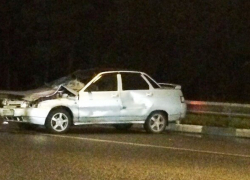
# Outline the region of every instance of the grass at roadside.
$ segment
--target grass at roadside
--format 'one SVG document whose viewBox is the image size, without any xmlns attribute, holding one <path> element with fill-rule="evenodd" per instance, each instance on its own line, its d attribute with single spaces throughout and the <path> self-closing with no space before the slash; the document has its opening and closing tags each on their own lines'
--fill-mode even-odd
<svg viewBox="0 0 250 180">
<path fill-rule="evenodd" d="M 236 117 L 221 116 L 215 115 L 205 115 L 191 114 L 187 114 L 186 118 L 181 120 L 180 123 L 183 124 L 199 125 L 206 126 L 222 127 L 226 128 L 228 127 L 233 128 L 250 129 L 250 118 Z"/>
</svg>

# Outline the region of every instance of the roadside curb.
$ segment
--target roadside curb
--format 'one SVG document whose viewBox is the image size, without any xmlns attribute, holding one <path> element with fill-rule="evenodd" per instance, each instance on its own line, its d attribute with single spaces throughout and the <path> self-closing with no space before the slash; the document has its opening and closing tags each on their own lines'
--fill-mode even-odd
<svg viewBox="0 0 250 180">
<path fill-rule="evenodd" d="M 174 131 L 179 132 L 186 132 L 191 133 L 206 134 L 215 135 L 226 136 L 230 136 L 239 137 L 250 138 L 250 129 L 244 129 L 228 128 L 214 127 L 195 125 L 188 125 L 171 123 L 167 126 L 166 130 Z"/>
</svg>

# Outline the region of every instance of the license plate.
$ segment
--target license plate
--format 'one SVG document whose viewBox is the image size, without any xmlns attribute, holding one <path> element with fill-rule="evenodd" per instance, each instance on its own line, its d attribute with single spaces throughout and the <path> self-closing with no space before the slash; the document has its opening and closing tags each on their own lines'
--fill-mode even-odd
<svg viewBox="0 0 250 180">
<path fill-rule="evenodd" d="M 13 116 L 14 114 L 14 110 L 5 110 L 4 108 L 3 112 L 3 116 Z"/>
</svg>

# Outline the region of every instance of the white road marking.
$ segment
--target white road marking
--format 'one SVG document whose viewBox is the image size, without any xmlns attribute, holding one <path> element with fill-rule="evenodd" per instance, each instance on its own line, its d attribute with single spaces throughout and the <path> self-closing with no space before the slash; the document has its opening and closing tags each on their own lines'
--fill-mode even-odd
<svg viewBox="0 0 250 180">
<path fill-rule="evenodd" d="M 179 151 L 183 151 L 201 153 L 217 155 L 230 156 L 246 158 L 250 158 L 250 155 L 245 155 L 228 153 L 218 152 L 202 150 L 191 149 L 185 148 L 181 148 L 166 146 L 155 145 L 147 144 L 135 143 L 129 142 L 125 142 L 109 140 L 97 139 L 91 138 L 87 138 L 71 136 L 60 135 L 44 134 L 46 136 L 50 136 L 54 137 L 71 139 L 88 141 L 106 143 L 119 144 L 124 145 L 128 145 L 142 147 L 156 148 L 161 149 L 165 149 Z"/>
</svg>

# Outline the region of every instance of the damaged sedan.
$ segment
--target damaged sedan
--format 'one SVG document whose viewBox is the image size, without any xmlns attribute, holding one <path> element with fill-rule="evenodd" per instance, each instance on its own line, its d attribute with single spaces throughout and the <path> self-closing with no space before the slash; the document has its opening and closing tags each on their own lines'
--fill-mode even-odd
<svg viewBox="0 0 250 180">
<path fill-rule="evenodd" d="M 186 106 L 180 85 L 162 83 L 158 83 L 145 73 L 137 71 L 117 71 L 109 70 L 100 72 L 93 70 L 79 70 L 69 75 L 52 82 L 41 88 L 35 90 L 23 92 L 15 92 L 1 91 L 2 96 L 5 94 L 7 98 L 2 100 L 1 116 L 8 122 L 17 123 L 21 126 L 38 125 L 44 125 L 51 133 L 64 133 L 68 131 L 71 126 L 76 125 L 103 124 L 108 124 L 113 126 L 118 129 L 123 130 L 129 129 L 134 124 L 142 124 L 146 131 L 152 133 L 160 133 L 164 131 L 169 122 L 178 120 L 185 117 L 186 111 Z"/>
</svg>

